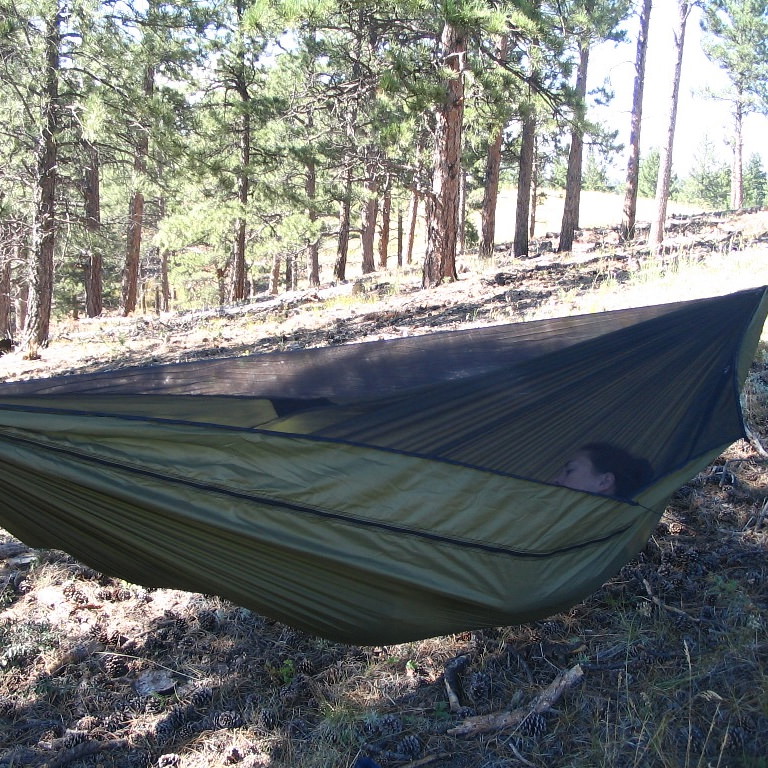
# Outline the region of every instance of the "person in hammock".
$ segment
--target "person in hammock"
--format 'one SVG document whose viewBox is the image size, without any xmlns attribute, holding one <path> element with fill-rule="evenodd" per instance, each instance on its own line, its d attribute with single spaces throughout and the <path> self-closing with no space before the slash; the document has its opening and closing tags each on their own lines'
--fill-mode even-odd
<svg viewBox="0 0 768 768">
<path fill-rule="evenodd" d="M 653 479 L 653 471 L 649 462 L 609 443 L 591 443 L 581 447 L 562 467 L 552 482 L 571 489 L 624 498 L 630 498 Z"/>
</svg>

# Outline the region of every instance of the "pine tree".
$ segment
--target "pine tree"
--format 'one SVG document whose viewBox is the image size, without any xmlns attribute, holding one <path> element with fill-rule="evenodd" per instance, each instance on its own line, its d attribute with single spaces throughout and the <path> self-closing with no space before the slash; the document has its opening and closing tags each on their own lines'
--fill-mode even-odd
<svg viewBox="0 0 768 768">
<path fill-rule="evenodd" d="M 633 240 L 635 232 L 635 223 L 639 181 L 640 143 L 645 75 L 645 68 L 651 12 L 652 8 L 652 0 L 642 0 L 636 49 L 635 70 L 628 156 L 627 164 L 625 196 L 622 220 L 619 230 L 620 238 L 624 241 Z"/>
<path fill-rule="evenodd" d="M 751 207 L 763 207 L 766 202 L 766 194 L 768 187 L 768 176 L 763 166 L 761 155 L 755 153 L 750 156 L 746 166 L 743 179 L 744 183 L 744 205 Z"/>
<path fill-rule="evenodd" d="M 728 207 L 730 178 L 730 171 L 726 164 L 719 159 L 713 142 L 705 137 L 695 153 L 693 166 L 688 176 L 683 182 L 681 196 L 688 201 L 698 204 L 702 204 L 708 208 L 716 210 L 722 210 Z"/>
<path fill-rule="evenodd" d="M 56 200 L 59 171 L 59 138 L 63 128 L 64 112 L 61 90 L 63 45 L 62 30 L 65 23 L 65 12 L 58 0 L 48 0 L 42 3 L 19 2 L 4 9 L 1 25 L 4 75 L 1 85 L 2 99 L 8 106 L 5 129 L 6 140 L 4 149 L 11 168 L 17 167 L 25 184 L 32 192 L 31 214 L 25 218 L 25 239 L 30 247 L 27 273 L 28 299 L 24 320 L 22 346 L 30 357 L 36 356 L 38 347 L 47 343 L 51 318 L 54 274 L 54 255 L 56 244 Z M 8 196 L 10 205 L 21 205 L 25 196 L 12 174 L 4 192 Z"/>
<path fill-rule="evenodd" d="M 660 153 L 657 147 L 651 148 L 646 156 L 640 158 L 639 164 L 638 183 L 638 195 L 645 198 L 654 198 L 660 163 Z"/>
<path fill-rule="evenodd" d="M 624 35 L 617 27 L 629 12 L 628 0 L 576 0 L 570 9 L 571 15 L 567 21 L 574 37 L 578 59 L 574 99 L 574 108 L 568 164 L 564 206 L 558 250 L 567 251 L 571 249 L 575 231 L 578 226 L 582 172 L 588 69 L 591 46 L 598 40 L 620 39 Z"/>
<path fill-rule="evenodd" d="M 730 81 L 730 88 L 727 93 L 714 95 L 730 103 L 733 117 L 733 155 L 731 177 L 730 208 L 736 209 L 742 206 L 744 194 L 743 181 L 743 122 L 746 115 L 754 111 L 768 112 L 768 0 L 704 0 L 703 7 L 702 27 L 706 34 L 703 41 L 703 47 L 708 57 L 725 71 Z"/>
<path fill-rule="evenodd" d="M 672 155 L 676 128 L 678 103 L 686 27 L 692 4 L 687 0 L 677 0 L 675 27 L 673 30 L 674 64 L 671 81 L 671 91 L 669 96 L 667 126 L 665 141 L 660 151 L 660 159 L 655 198 L 655 212 L 651 224 L 648 244 L 653 248 L 657 248 L 663 240 L 667 205 L 670 194 L 672 174 Z"/>
</svg>

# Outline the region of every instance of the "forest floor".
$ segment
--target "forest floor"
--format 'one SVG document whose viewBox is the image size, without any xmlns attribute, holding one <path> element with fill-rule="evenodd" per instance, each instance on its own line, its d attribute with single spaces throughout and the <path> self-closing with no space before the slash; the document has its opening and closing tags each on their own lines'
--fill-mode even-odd
<svg viewBox="0 0 768 768">
<path fill-rule="evenodd" d="M 768 458 L 768 358 L 763 347 L 751 371 L 747 403 L 754 440 L 739 442 L 676 493 L 646 548 L 595 594 L 566 613 L 532 624 L 458 634 L 395 646 L 353 647 L 313 638 L 212 596 L 143 588 L 97 573 L 62 552 L 31 550 L 0 529 L 0 766 L 127 767 L 131 766 L 345 768 L 366 757 L 382 767 L 499 768 L 510 766 L 768 767 Z M 348 283 L 276 296 L 261 295 L 246 304 L 207 311 L 59 322 L 38 360 L 27 360 L 17 351 L 0 358 L 2 380 L 376 339 L 658 301 L 681 262 L 703 265 L 713 258 L 730 278 L 704 271 L 700 290 L 716 293 L 768 282 L 768 212 L 738 215 L 705 215 L 676 220 L 664 259 L 652 258 L 644 247 L 620 247 L 611 229 L 583 231 L 572 254 L 554 254 L 542 239 L 530 259 L 514 259 L 501 247 L 491 265 L 463 258 L 459 281 L 420 291 L 418 269 L 379 273 Z M 523 720 L 468 737 L 456 729 L 470 716 L 505 712 L 527 713 Z M 569 674 L 553 707 L 542 706 L 540 694 Z M 740 258 L 751 253 L 753 268 L 737 268 Z M 687 279 L 684 298 L 700 289 Z M 654 270 L 662 281 L 644 279 Z"/>
</svg>

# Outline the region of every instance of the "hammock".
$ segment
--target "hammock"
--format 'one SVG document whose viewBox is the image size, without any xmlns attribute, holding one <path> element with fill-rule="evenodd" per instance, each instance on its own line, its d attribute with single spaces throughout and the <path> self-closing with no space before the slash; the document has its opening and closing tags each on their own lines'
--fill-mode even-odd
<svg viewBox="0 0 768 768">
<path fill-rule="evenodd" d="M 761 288 L 705 300 L 331 347 L 126 369 L 0 384 L 0 524 L 30 546 L 62 549 L 102 572 L 148 586 L 212 593 L 313 634 L 353 643 L 393 643 L 476 628 L 527 622 L 567 609 L 594 591 L 645 545 L 671 493 L 744 434 L 739 395 L 768 311 L 768 293 Z M 631 498 L 620 499 L 559 487 L 549 482 L 565 458 L 586 442 L 608 441 L 650 461 L 654 478 Z"/>
</svg>

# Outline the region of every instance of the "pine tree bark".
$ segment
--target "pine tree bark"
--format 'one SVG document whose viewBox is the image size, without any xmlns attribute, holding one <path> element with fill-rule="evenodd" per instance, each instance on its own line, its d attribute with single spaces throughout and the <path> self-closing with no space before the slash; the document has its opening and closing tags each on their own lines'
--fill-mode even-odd
<svg viewBox="0 0 768 768">
<path fill-rule="evenodd" d="M 346 274 L 351 226 L 351 215 L 353 180 L 353 170 L 355 159 L 357 119 L 359 108 L 360 92 L 356 91 L 353 95 L 345 116 L 345 134 L 347 143 L 344 155 L 345 168 L 344 173 L 344 186 L 340 203 L 338 240 L 336 261 L 334 267 L 334 277 L 343 282 L 346 278 Z M 361 63 L 364 27 L 365 9 L 361 6 L 358 10 L 358 15 L 352 67 L 352 82 L 360 82 L 361 76 Z"/>
<path fill-rule="evenodd" d="M 314 223 L 318 220 L 319 216 L 316 205 L 317 187 L 316 162 L 311 158 L 306 165 L 306 178 L 305 187 L 308 203 L 307 216 L 313 230 L 311 237 L 307 242 L 306 246 L 309 269 L 309 285 L 317 288 L 320 284 L 319 241 L 314 234 Z M 310 128 L 312 124 L 310 115 Z"/>
<path fill-rule="evenodd" d="M 489 258 L 493 255 L 495 243 L 495 236 L 496 214 L 499 185 L 502 150 L 503 136 L 505 125 L 503 124 L 498 126 L 489 145 L 484 175 L 484 192 L 481 210 L 481 234 L 479 248 L 479 257 L 484 258 Z M 506 61 L 508 49 L 509 35 L 503 35 L 497 47 L 497 55 L 500 61 Z"/>
<path fill-rule="evenodd" d="M 587 77 L 589 58 L 589 42 L 583 42 L 580 47 L 580 59 L 576 84 L 576 96 L 578 103 L 576 111 L 576 121 L 572 131 L 568 162 L 564 208 L 558 250 L 559 252 L 572 250 L 575 231 L 578 227 L 582 173 L 583 151 L 583 130 L 582 120 L 587 88 Z"/>
<path fill-rule="evenodd" d="M 251 179 L 250 175 L 251 149 L 251 97 L 247 73 L 246 48 L 243 29 L 246 6 L 245 0 L 237 0 L 236 6 L 238 43 L 236 64 L 233 74 L 234 88 L 239 98 L 240 119 L 239 124 L 239 160 L 237 174 L 239 213 L 234 225 L 231 300 L 237 302 L 246 298 L 247 267 L 246 261 L 247 225 L 246 218 L 250 194 Z"/>
<path fill-rule="evenodd" d="M 625 242 L 634 239 L 635 231 L 639 176 L 640 142 L 645 70 L 652 0 L 643 0 L 639 22 L 639 28 L 636 53 L 633 95 L 625 194 L 622 219 L 619 230 L 620 241 Z"/>
<path fill-rule="evenodd" d="M 737 92 L 734 107 L 734 136 L 732 166 L 730 190 L 730 207 L 733 211 L 743 208 L 744 189 L 743 178 L 743 129 L 744 107 L 744 96 L 742 92 Z"/>
<path fill-rule="evenodd" d="M 14 335 L 12 322 L 11 263 L 13 248 L 13 228 L 5 222 L 0 225 L 0 338 L 7 339 L 12 339 Z"/>
<path fill-rule="evenodd" d="M 140 259 L 143 230 L 144 208 L 145 199 L 142 189 L 138 188 L 133 191 L 129 207 L 129 217 L 125 266 L 124 268 L 122 297 L 123 313 L 125 317 L 136 309 L 137 302 Z M 139 184 L 147 169 L 147 161 L 149 150 L 149 130 L 147 125 L 139 125 L 136 139 L 136 148 L 134 160 L 134 168 Z M 154 66 L 148 65 L 145 70 L 142 92 L 148 102 L 154 92 Z"/>
<path fill-rule="evenodd" d="M 346 278 L 346 271 L 348 256 L 351 221 L 352 175 L 352 169 L 351 165 L 345 170 L 344 189 L 340 203 L 339 212 L 338 242 L 337 249 L 337 255 L 334 267 L 334 276 L 337 280 L 344 281 Z"/>
<path fill-rule="evenodd" d="M 378 208 L 378 184 L 376 176 L 375 160 L 369 148 L 366 165 L 367 177 L 364 186 L 364 200 L 362 208 L 361 223 L 362 274 L 368 274 L 374 272 L 376 267 L 375 263 L 374 250 L 376 223 Z"/>
<path fill-rule="evenodd" d="M 381 221 L 379 231 L 378 249 L 379 261 L 379 267 L 383 269 L 387 268 L 390 236 L 391 218 L 391 186 L 388 178 L 384 186 L 384 191 L 381 202 Z"/>
<path fill-rule="evenodd" d="M 29 291 L 22 346 L 29 358 L 37 357 L 39 346 L 48 342 L 52 303 L 55 236 L 55 209 L 58 155 L 56 137 L 60 129 L 59 90 L 60 55 L 62 12 L 57 2 L 53 12 L 45 21 L 45 69 L 42 92 L 42 126 L 36 149 L 36 183 L 30 259 Z"/>
<path fill-rule="evenodd" d="M 467 176 L 466 171 L 462 170 L 459 177 L 459 196 L 457 226 L 457 244 L 456 255 L 462 255 L 465 249 L 466 235 L 466 230 L 467 186 Z"/>
<path fill-rule="evenodd" d="M 420 198 L 418 190 L 414 189 L 412 193 L 411 206 L 406 254 L 406 263 L 410 265 L 412 263 L 416 229 L 418 220 L 418 210 Z"/>
<path fill-rule="evenodd" d="M 669 104 L 668 120 L 665 141 L 660 151 L 660 161 L 657 179 L 654 216 L 651 223 L 648 245 L 656 250 L 663 242 L 666 211 L 670 191 L 673 149 L 676 126 L 679 91 L 687 20 L 691 9 L 691 3 L 686 0 L 678 0 L 676 26 L 673 32 L 673 37 L 676 55 L 672 81 L 672 88 Z"/>
<path fill-rule="evenodd" d="M 481 212 L 481 235 L 478 254 L 482 258 L 490 258 L 493 254 L 495 243 L 496 210 L 498 195 L 501 159 L 501 151 L 503 136 L 503 126 L 496 131 L 496 132 L 489 146 L 486 161 L 484 176 L 484 191 Z"/>
<path fill-rule="evenodd" d="M 169 251 L 163 247 L 161 254 L 161 310 L 165 312 L 169 312 L 171 295 L 169 279 Z"/>
<path fill-rule="evenodd" d="M 525 256 L 529 251 L 529 221 L 531 214 L 530 209 L 536 136 L 536 119 L 533 111 L 528 111 L 523 120 L 518 175 L 515 228 L 513 252 L 516 257 Z"/>
<path fill-rule="evenodd" d="M 233 254 L 233 269 L 231 297 L 233 301 L 240 301 L 246 298 L 246 257 L 247 225 L 245 216 L 248 205 L 250 193 L 251 122 L 249 104 L 250 98 L 248 93 L 247 84 L 243 81 L 240 93 L 243 112 L 241 119 L 240 132 L 240 167 L 238 171 L 238 200 L 240 208 L 240 213 L 235 222 L 235 232 Z"/>
<path fill-rule="evenodd" d="M 404 228 L 403 213 L 399 202 L 398 204 L 397 209 L 397 235 L 396 258 L 398 267 L 403 267 L 403 254 L 404 232 Z"/>
<path fill-rule="evenodd" d="M 280 278 L 282 263 L 282 257 L 278 252 L 273 257 L 273 261 L 270 279 L 270 294 L 275 295 L 279 294 L 280 284 Z"/>
<path fill-rule="evenodd" d="M 446 279 L 456 279 L 456 252 L 461 166 L 461 151 L 464 105 L 464 83 L 463 74 L 466 64 L 466 32 L 450 21 L 446 21 L 441 38 L 441 57 L 443 65 L 452 73 L 445 84 L 445 97 L 436 112 L 435 144 L 432 187 L 427 200 L 427 244 L 422 277 L 422 287 L 434 287 Z"/>
<path fill-rule="evenodd" d="M 539 166 L 537 156 L 537 140 L 534 135 L 532 175 L 531 185 L 530 204 L 529 227 L 528 231 L 530 240 L 535 237 L 536 221 L 538 198 L 539 174 Z"/>
<path fill-rule="evenodd" d="M 88 246 L 85 256 L 85 303 L 86 315 L 92 318 L 101 314 L 103 307 L 103 260 L 98 237 L 101 225 L 100 212 L 100 166 L 98 150 L 92 143 L 84 140 L 82 144 L 86 154 L 86 165 L 83 182 L 85 213 L 85 226 L 88 233 Z"/>
</svg>

